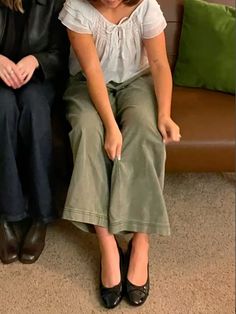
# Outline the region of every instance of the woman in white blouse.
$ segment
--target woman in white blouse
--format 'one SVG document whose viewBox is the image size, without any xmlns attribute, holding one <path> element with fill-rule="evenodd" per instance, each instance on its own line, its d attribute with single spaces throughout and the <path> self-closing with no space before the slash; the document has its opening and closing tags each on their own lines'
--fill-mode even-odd
<svg viewBox="0 0 236 314">
<path fill-rule="evenodd" d="M 162 193 L 164 174 L 165 152 L 165 143 L 180 140 L 179 128 L 170 117 L 172 81 L 166 54 L 164 30 L 167 24 L 156 0 L 67 0 L 59 17 L 63 24 L 67 27 L 71 46 L 71 76 L 64 97 L 67 107 L 67 118 L 71 125 L 70 138 L 74 161 L 74 168 L 65 206 L 63 217 L 71 221 L 82 230 L 97 233 L 101 254 L 101 284 L 100 289 L 102 300 L 107 308 L 116 307 L 125 292 L 131 305 L 140 305 L 144 303 L 149 293 L 149 269 L 148 265 L 149 233 L 156 233 L 166 235 L 170 234 L 168 217 Z M 123 255 L 113 234 L 132 232 L 133 236 L 128 247 L 127 258 L 128 266 L 124 283 L 122 279 L 123 271 Z"/>
</svg>

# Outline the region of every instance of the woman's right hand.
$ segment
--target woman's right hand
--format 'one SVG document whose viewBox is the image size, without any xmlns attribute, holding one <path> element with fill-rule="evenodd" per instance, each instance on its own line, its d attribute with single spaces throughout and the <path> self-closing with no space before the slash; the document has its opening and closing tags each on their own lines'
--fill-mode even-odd
<svg viewBox="0 0 236 314">
<path fill-rule="evenodd" d="M 20 88 L 22 86 L 23 82 L 23 78 L 16 64 L 8 58 L 2 55 L 0 55 L 0 77 L 3 82 L 8 86 L 13 88 L 14 89 Z"/>
<path fill-rule="evenodd" d="M 122 143 L 122 135 L 117 125 L 114 125 L 113 127 L 106 129 L 105 138 L 105 149 L 109 158 L 114 161 L 115 157 L 116 158 L 119 160 L 121 159 Z"/>
</svg>

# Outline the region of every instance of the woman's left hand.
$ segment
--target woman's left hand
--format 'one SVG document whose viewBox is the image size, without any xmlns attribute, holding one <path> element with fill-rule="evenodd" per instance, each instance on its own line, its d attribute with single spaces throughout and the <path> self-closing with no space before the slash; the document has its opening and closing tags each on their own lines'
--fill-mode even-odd
<svg viewBox="0 0 236 314">
<path fill-rule="evenodd" d="M 163 138 L 163 142 L 165 143 L 174 142 L 179 142 L 181 137 L 180 133 L 180 129 L 178 125 L 169 117 L 163 117 L 163 116 L 158 118 L 158 128 Z"/>
<path fill-rule="evenodd" d="M 24 81 L 23 85 L 27 83 L 32 77 L 33 74 L 35 70 L 39 65 L 38 60 L 32 55 L 28 55 L 20 60 L 17 64 L 17 66 L 20 72 L 23 77 Z"/>
</svg>

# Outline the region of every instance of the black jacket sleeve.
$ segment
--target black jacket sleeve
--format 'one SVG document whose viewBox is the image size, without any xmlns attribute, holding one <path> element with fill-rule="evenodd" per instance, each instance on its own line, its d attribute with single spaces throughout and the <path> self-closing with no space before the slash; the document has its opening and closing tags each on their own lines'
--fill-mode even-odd
<svg viewBox="0 0 236 314">
<path fill-rule="evenodd" d="M 39 63 L 40 67 L 40 71 L 42 72 L 44 79 L 53 79 L 60 80 L 60 75 L 67 75 L 68 69 L 69 42 L 65 28 L 62 24 L 58 18 L 58 16 L 64 2 L 55 0 L 55 4 L 54 9 L 52 13 L 50 28 L 49 37 L 49 43 L 47 49 L 41 52 L 33 53 L 33 54 L 37 59 Z"/>
</svg>

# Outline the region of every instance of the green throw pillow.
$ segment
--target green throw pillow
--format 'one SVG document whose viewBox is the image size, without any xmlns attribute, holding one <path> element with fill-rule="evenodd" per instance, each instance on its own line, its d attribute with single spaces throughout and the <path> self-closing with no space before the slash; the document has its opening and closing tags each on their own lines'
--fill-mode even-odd
<svg viewBox="0 0 236 314">
<path fill-rule="evenodd" d="M 189 87 L 199 87 L 231 93 L 235 92 L 235 71 L 236 67 L 235 58 L 235 8 L 219 4 L 214 4 L 199 0 L 185 0 L 184 5 L 184 15 L 178 55 L 177 61 L 174 73 L 174 84 Z"/>
</svg>

